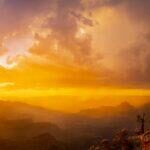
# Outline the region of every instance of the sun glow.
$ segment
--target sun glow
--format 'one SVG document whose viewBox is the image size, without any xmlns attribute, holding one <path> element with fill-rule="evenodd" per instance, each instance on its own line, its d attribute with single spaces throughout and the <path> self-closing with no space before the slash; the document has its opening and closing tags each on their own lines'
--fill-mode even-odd
<svg viewBox="0 0 150 150">
<path fill-rule="evenodd" d="M 89 97 L 106 96 L 150 96 L 150 90 L 146 89 L 119 89 L 101 88 L 94 89 L 86 88 L 57 88 L 41 89 L 38 88 L 34 89 L 24 89 L 8 90 L 1 89 L 0 92 L 0 96 L 5 97 L 20 97 L 24 98 L 35 97 L 40 97 L 57 96 L 74 96 Z M 10 85 L 12 86 L 15 84 L 11 83 L 2 83 L 1 82 L 0 87 L 5 87 Z"/>
<path fill-rule="evenodd" d="M 14 35 L 6 37 L 3 42 L 3 48 L 7 49 L 6 50 L 6 53 L 4 55 L 0 56 L 0 65 L 8 69 L 15 68 L 13 67 L 17 66 L 18 62 L 21 58 L 29 55 L 28 51 L 30 47 L 32 47 L 34 43 L 34 38 L 30 35 L 25 35 L 21 36 L 14 34 Z"/>
</svg>

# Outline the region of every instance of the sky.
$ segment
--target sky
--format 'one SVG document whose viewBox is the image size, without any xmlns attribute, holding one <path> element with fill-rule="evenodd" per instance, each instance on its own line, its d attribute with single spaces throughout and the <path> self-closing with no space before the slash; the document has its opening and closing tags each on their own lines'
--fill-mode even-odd
<svg viewBox="0 0 150 150">
<path fill-rule="evenodd" d="M 122 95 L 130 95 L 130 92 L 137 97 L 138 93 L 148 96 L 150 93 L 150 27 L 150 0 L 0 0 L 0 81 L 0 96 L 7 95 L 7 91 L 11 90 L 12 95 L 16 95 L 17 91 L 22 91 L 21 94 L 23 96 L 25 92 L 30 96 L 44 91 L 49 94 L 54 93 L 65 95 L 65 93 L 71 95 L 88 93 L 99 93 L 100 88 L 102 95 L 112 95 L 112 89 L 118 90 L 117 93 L 125 93 Z"/>
</svg>

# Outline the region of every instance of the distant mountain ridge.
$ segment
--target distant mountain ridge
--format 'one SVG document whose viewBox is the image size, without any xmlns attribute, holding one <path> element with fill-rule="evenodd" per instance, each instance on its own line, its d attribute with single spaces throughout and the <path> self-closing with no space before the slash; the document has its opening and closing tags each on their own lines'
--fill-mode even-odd
<svg viewBox="0 0 150 150">
<path fill-rule="evenodd" d="M 96 108 L 84 109 L 82 110 L 78 113 L 66 113 L 58 111 L 49 110 L 38 106 L 35 106 L 20 102 L 1 101 L 0 102 L 0 118 L 10 119 L 24 119 L 22 118 L 28 119 L 30 118 L 37 122 L 49 122 L 51 121 L 57 124 L 61 123 L 64 121 L 70 119 L 68 118 L 83 116 L 89 117 L 93 117 L 97 118 L 105 116 L 122 115 L 134 113 L 137 113 L 141 111 L 145 111 L 148 113 L 149 113 L 150 107 L 150 103 L 143 104 L 143 105 L 139 107 L 135 107 L 129 103 L 125 101 L 120 104 L 116 106 L 103 106 Z"/>
<path fill-rule="evenodd" d="M 82 150 L 88 147 L 89 141 L 91 141 L 97 137 L 111 138 L 114 133 L 123 128 L 126 128 L 132 131 L 137 127 L 136 116 L 145 112 L 148 118 L 150 115 L 150 103 L 145 104 L 137 108 L 133 106 L 128 102 L 124 102 L 116 106 L 102 106 L 97 108 L 81 110 L 79 113 L 72 113 L 72 114 L 49 110 L 39 107 L 26 104 L 19 102 L 0 101 L 0 139 L 15 139 L 19 140 L 23 138 L 24 139 L 30 139 L 33 137 L 38 137 L 42 134 L 49 134 L 49 137 L 54 137 L 58 141 L 67 142 L 70 149 L 75 150 L 77 149 Z"/>
<path fill-rule="evenodd" d="M 19 102 L 2 101 L 0 101 L 0 118 L 4 118 L 9 120 L 10 119 L 31 119 L 36 122 L 50 122 L 51 120 L 55 120 L 55 122 L 60 121 L 61 121 L 61 118 L 63 118 L 63 116 L 68 115 L 62 112 L 50 110 L 42 108 L 42 107 L 30 105 L 25 103 Z M 58 117 L 58 121 L 57 119 Z M 60 120 L 59 119 L 60 117 Z"/>
<path fill-rule="evenodd" d="M 108 116 L 110 117 L 116 115 L 114 116 L 119 115 L 123 115 L 122 113 L 124 113 L 124 115 L 129 113 L 134 113 L 138 110 L 136 108 L 127 102 L 124 102 L 116 106 L 102 106 L 98 108 L 90 109 L 88 109 L 80 111 L 80 115 L 81 114 L 85 116 L 95 117 L 96 118 Z"/>
</svg>

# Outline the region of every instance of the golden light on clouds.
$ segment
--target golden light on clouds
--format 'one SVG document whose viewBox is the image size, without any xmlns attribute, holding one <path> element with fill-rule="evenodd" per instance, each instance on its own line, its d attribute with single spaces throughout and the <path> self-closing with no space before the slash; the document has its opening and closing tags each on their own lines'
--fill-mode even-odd
<svg viewBox="0 0 150 150">
<path fill-rule="evenodd" d="M 28 97 L 60 95 L 76 95 L 89 97 L 97 95 L 122 96 L 150 96 L 149 92 L 150 82 L 150 50 L 149 33 L 150 35 L 149 24 L 149 10 L 147 8 L 150 4 L 147 0 L 145 2 L 133 0 L 132 6 L 130 1 L 104 0 L 61 0 L 56 1 L 52 0 L 36 1 L 32 0 L 28 1 L 22 0 L 2 0 L 0 4 L 0 17 L 3 18 L 0 23 L 0 77 L 0 97 L 6 96 L 23 97 L 25 92 Z"/>
</svg>

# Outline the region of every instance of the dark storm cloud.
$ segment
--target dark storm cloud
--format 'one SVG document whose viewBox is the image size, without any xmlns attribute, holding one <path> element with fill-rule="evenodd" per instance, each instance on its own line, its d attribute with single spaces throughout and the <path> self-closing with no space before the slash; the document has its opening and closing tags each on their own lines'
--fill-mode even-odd
<svg viewBox="0 0 150 150">
<path fill-rule="evenodd" d="M 91 50 L 91 37 L 88 35 L 81 39 L 76 38 L 76 35 L 79 29 L 79 24 L 81 23 L 86 26 L 93 26 L 93 21 L 83 16 L 82 14 L 84 10 L 84 7 L 80 0 L 74 0 L 76 1 L 70 0 L 58 0 L 56 3 L 53 13 L 53 16 L 49 17 L 47 21 L 44 26 L 51 29 L 52 30 L 52 34 L 51 36 L 52 38 L 57 40 L 58 44 L 59 45 L 64 49 L 67 51 L 69 51 L 73 56 L 75 61 L 79 63 L 84 62 L 87 58 Z"/>
<path fill-rule="evenodd" d="M 127 49 L 123 50 L 118 52 L 118 56 L 115 57 L 118 59 L 118 69 L 121 73 L 122 78 L 123 80 L 121 81 L 125 81 L 127 83 L 131 83 L 145 85 L 149 85 L 150 81 L 150 43 L 149 45 L 150 40 L 146 37 L 147 38 L 143 37 L 143 39 L 142 39 Z"/>
<path fill-rule="evenodd" d="M 80 16 L 81 19 L 81 16 L 84 23 L 88 22 L 86 23 L 91 22 L 80 14 L 83 11 L 83 7 L 84 7 L 81 2 L 81 0 L 3 0 L 3 3 L 1 0 L 0 6 L 1 10 L 0 11 L 0 16 L 2 19 L 2 21 L 0 23 L 0 29 L 7 29 L 5 30 L 11 29 L 16 27 L 20 27 L 31 23 L 32 20 L 33 22 L 34 17 L 38 17 L 41 14 L 45 14 L 46 15 L 50 13 L 54 13 L 56 16 L 52 19 L 53 23 L 52 23 L 51 27 L 59 29 L 66 29 L 65 31 L 69 30 L 68 22 L 71 21 L 73 21 L 72 26 L 75 25 L 75 20 L 71 19 L 69 15 L 70 15 L 71 11 L 74 12 L 78 12 Z"/>
<path fill-rule="evenodd" d="M 127 49 L 121 49 L 119 50 L 117 55 L 114 55 L 114 59 L 118 61 L 116 66 L 118 66 L 117 71 L 118 73 L 113 72 L 117 77 L 115 78 L 121 78 L 121 83 L 126 82 L 124 83 L 131 84 L 149 85 L 150 81 L 150 37 L 149 35 L 150 31 L 149 27 L 150 23 L 150 0 L 91 0 L 89 4 L 91 4 L 88 6 L 92 9 L 108 8 L 112 8 L 117 9 L 118 13 L 125 14 L 128 18 L 132 24 L 139 25 L 137 24 L 142 24 L 142 26 L 139 26 L 139 33 L 137 29 L 137 31 L 138 37 L 135 37 L 135 43 L 130 45 L 129 44 Z"/>
<path fill-rule="evenodd" d="M 43 2 L 42 2 L 39 0 L 32 0 L 28 1 L 24 0 L 4 0 L 4 1 L 1 5 L 0 16 L 2 19 L 2 21 L 0 23 L 0 30 L 2 30 L 4 32 L 10 32 L 18 30 L 27 26 L 33 18 L 34 17 L 39 14 L 44 6 Z"/>
<path fill-rule="evenodd" d="M 137 19 L 140 17 L 143 19 L 150 19 L 150 15 L 149 17 L 150 11 L 150 1 L 148 0 L 129 0 L 131 1 L 127 0 L 129 1 L 125 3 L 127 3 L 127 7 L 128 9 L 126 10 L 130 11 L 128 13 L 134 16 L 136 16 L 136 20 Z"/>
</svg>

